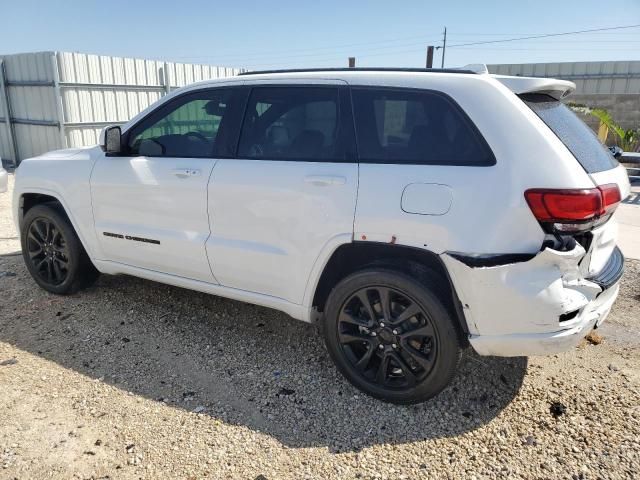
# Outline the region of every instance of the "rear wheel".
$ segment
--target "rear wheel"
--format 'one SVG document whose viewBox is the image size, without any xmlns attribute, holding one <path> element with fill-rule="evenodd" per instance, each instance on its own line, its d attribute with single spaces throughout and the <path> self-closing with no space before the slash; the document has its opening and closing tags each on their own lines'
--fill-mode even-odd
<svg viewBox="0 0 640 480">
<path fill-rule="evenodd" d="M 68 294 L 90 285 L 96 280 L 99 274 L 88 257 L 73 228 L 64 214 L 53 204 L 33 206 L 25 215 L 21 225 L 21 242 L 23 257 L 28 270 L 34 279 L 41 287 L 50 292 L 60 294 Z"/>
<path fill-rule="evenodd" d="M 370 269 L 355 273 L 341 281 L 332 291 L 327 301 L 324 330 L 325 340 L 329 352 L 342 374 L 356 387 L 377 398 L 390 402 L 402 404 L 418 403 L 436 395 L 448 385 L 455 374 L 460 357 L 461 351 L 453 320 L 443 305 L 426 283 L 417 281 L 403 273 L 385 269 Z"/>
</svg>

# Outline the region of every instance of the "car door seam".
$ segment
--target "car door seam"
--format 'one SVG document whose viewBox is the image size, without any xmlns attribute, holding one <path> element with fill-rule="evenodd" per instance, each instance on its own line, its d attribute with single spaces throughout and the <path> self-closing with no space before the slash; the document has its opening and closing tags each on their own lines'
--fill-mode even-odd
<svg viewBox="0 0 640 480">
<path fill-rule="evenodd" d="M 215 168 L 219 161 L 214 159 L 209 176 L 209 177 L 205 186 L 206 200 L 207 223 L 209 228 L 209 231 L 207 237 L 204 242 L 204 250 L 207 260 L 211 274 L 215 283 L 219 284 L 219 282 L 216 278 L 213 269 L 212 263 L 209 257 L 207 248 L 207 244 L 212 235 L 212 226 L 210 209 L 209 196 L 209 190 L 211 182 Z"/>
</svg>

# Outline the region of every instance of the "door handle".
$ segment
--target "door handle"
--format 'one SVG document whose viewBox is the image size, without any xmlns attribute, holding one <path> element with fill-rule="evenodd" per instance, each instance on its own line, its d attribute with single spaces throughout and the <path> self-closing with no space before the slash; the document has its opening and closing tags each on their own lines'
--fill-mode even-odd
<svg viewBox="0 0 640 480">
<path fill-rule="evenodd" d="M 200 175 L 200 170 L 193 169 L 187 168 L 177 168 L 179 169 L 175 169 L 171 170 L 171 173 L 176 176 L 180 178 L 188 178 L 186 177 L 196 176 Z"/>
<path fill-rule="evenodd" d="M 309 175 L 304 177 L 305 184 L 307 183 L 318 186 L 329 186 L 344 185 L 346 182 L 346 178 L 342 176 L 326 175 Z"/>
</svg>

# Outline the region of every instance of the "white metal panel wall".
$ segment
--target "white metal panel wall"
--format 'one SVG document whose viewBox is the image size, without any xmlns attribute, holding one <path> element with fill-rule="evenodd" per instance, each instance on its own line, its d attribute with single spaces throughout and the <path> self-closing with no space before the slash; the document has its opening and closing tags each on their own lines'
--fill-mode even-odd
<svg viewBox="0 0 640 480">
<path fill-rule="evenodd" d="M 156 61 L 62 52 L 57 54 L 60 85 L 64 115 L 66 143 L 71 147 L 96 144 L 100 131 L 105 125 L 124 122 L 160 98 L 164 90 L 162 83 L 162 62 Z"/>
<path fill-rule="evenodd" d="M 17 143 L 20 160 L 40 155 L 49 151 L 62 148 L 61 143 L 60 135 L 57 127 L 34 125 L 14 124 L 15 138 Z"/>
<path fill-rule="evenodd" d="M 245 70 L 236 68 L 224 67 L 219 67 L 206 65 L 188 64 L 167 62 L 168 77 L 171 88 L 178 88 L 199 81 L 233 76 Z"/>
<path fill-rule="evenodd" d="M 158 100 L 171 89 L 202 80 L 236 75 L 243 70 L 203 65 L 184 64 L 138 59 L 61 52 L 57 54 L 60 85 L 64 115 L 66 143 L 71 147 L 96 144 L 102 128 L 106 125 L 125 122 Z"/>
<path fill-rule="evenodd" d="M 93 145 L 97 143 L 100 131 L 105 125 L 123 123 L 158 100 L 171 90 L 197 81 L 236 75 L 244 69 L 164 62 L 150 60 L 61 52 L 40 52 L 34 53 L 9 55 L 2 57 L 7 75 L 13 134 L 16 140 L 16 148 L 19 160 L 59 148 Z M 11 129 L 0 121 L 0 155 L 13 160 Z M 9 111 L 0 99 L 0 118 L 9 117 Z"/>
<path fill-rule="evenodd" d="M 13 153 L 11 149 L 11 143 L 10 132 L 6 124 L 3 121 L 0 125 L 0 159 L 4 159 L 7 161 L 13 161 L 14 157 Z"/>
<path fill-rule="evenodd" d="M 7 55 L 3 57 L 5 68 L 8 95 L 10 103 L 10 109 L 19 160 L 63 147 L 60 132 L 60 122 L 56 105 L 57 99 L 54 84 L 53 52 L 38 52 L 23 54 Z M 3 134 L 0 138 L 3 146 L 1 150 L 5 151 L 8 147 Z M 13 152 L 6 154 L 13 156 Z"/>
<path fill-rule="evenodd" d="M 488 65 L 488 69 L 492 73 L 523 76 L 552 77 L 571 80 L 576 83 L 576 94 L 596 95 L 609 94 L 640 94 L 640 61 L 615 61 L 613 62 L 574 62 L 552 63 L 518 64 L 504 64 Z"/>
<path fill-rule="evenodd" d="M 12 114 L 14 118 L 42 121 L 57 122 L 56 99 L 55 91 L 53 87 L 37 86 L 9 86 L 9 101 L 11 102 Z M 53 129 L 58 127 L 49 127 Z"/>
<path fill-rule="evenodd" d="M 5 101 L 4 80 L 2 76 L 3 57 L 0 57 L 0 159 L 10 160 L 14 161 L 14 155 L 12 145 L 11 133 L 8 124 L 9 113 Z"/>
</svg>

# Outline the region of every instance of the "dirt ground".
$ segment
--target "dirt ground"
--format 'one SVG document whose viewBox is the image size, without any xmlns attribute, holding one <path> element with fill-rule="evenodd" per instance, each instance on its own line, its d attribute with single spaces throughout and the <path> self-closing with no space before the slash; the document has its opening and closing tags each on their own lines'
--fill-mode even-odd
<svg viewBox="0 0 640 480">
<path fill-rule="evenodd" d="M 460 371 L 452 386 L 432 401 L 417 406 L 397 407 L 365 397 L 340 377 L 312 327 L 270 310 L 134 278 L 102 276 L 95 286 L 76 295 L 62 297 L 49 294 L 35 286 L 24 267 L 9 212 L 10 196 L 0 193 L 0 479 L 81 478 L 286 479 L 541 478 L 586 479 L 640 477 L 640 262 L 628 261 L 620 296 L 608 320 L 597 332 L 602 337 L 558 356 L 510 359 L 478 356 L 467 350 Z"/>
</svg>

